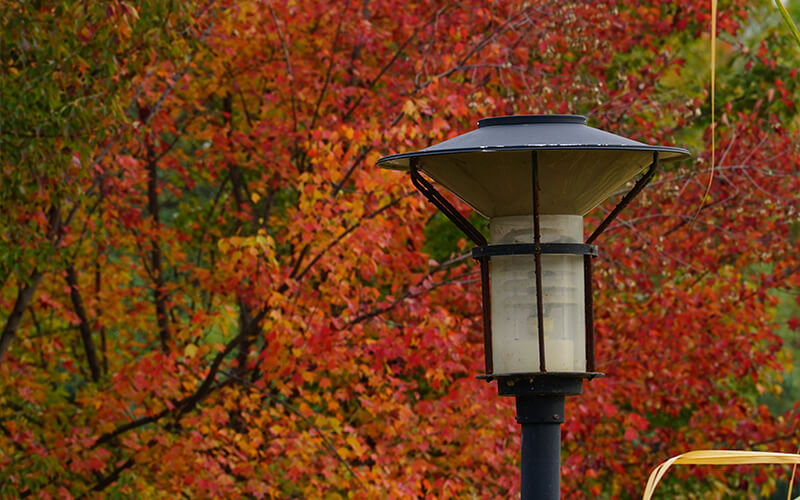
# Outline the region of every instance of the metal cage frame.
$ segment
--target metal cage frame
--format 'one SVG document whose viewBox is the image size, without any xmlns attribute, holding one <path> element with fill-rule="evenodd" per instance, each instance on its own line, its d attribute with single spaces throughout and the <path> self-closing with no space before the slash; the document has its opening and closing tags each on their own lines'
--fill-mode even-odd
<svg viewBox="0 0 800 500">
<path fill-rule="evenodd" d="M 485 374 L 478 377 L 486 380 L 527 377 L 546 375 L 555 377 L 590 378 L 604 375 L 596 371 L 593 308 L 593 260 L 598 254 L 597 246 L 592 244 L 654 177 L 659 161 L 658 151 L 653 151 L 653 160 L 645 172 L 592 233 L 583 244 L 573 243 L 541 243 L 540 223 L 538 150 L 531 150 L 531 176 L 532 180 L 534 243 L 490 245 L 482 233 L 462 215 L 419 171 L 417 157 L 410 158 L 409 173 L 413 185 L 477 246 L 472 250 L 472 257 L 479 261 L 481 278 L 484 351 L 485 355 Z M 489 265 L 491 257 L 500 255 L 533 255 L 535 264 L 538 342 L 539 346 L 539 372 L 528 373 L 500 374 L 493 373 L 490 278 Z M 541 254 L 556 254 L 581 255 L 584 260 L 584 280 L 586 372 L 548 372 L 546 368 L 543 316 Z"/>
</svg>

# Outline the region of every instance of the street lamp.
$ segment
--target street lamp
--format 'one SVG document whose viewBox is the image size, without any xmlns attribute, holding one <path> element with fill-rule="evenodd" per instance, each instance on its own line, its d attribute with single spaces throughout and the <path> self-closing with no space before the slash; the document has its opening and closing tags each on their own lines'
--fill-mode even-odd
<svg viewBox="0 0 800 500">
<path fill-rule="evenodd" d="M 523 115 L 480 119 L 477 129 L 421 150 L 387 156 L 377 162 L 382 167 L 407 171 L 414 186 L 476 244 L 471 255 L 480 262 L 482 291 L 485 362 L 485 374 L 478 378 L 498 381 L 499 395 L 516 397 L 517 421 L 522 426 L 521 499 L 547 500 L 560 498 L 560 424 L 564 422 L 564 396 L 582 394 L 582 381 L 603 375 L 595 371 L 592 302 L 592 258 L 598 254 L 593 242 L 652 178 L 660 162 L 689 158 L 686 149 L 645 144 L 586 126 L 583 115 Z M 642 174 L 631 189 L 583 243 L 583 216 L 638 175 Z M 440 194 L 424 174 L 489 219 L 490 242 Z"/>
</svg>

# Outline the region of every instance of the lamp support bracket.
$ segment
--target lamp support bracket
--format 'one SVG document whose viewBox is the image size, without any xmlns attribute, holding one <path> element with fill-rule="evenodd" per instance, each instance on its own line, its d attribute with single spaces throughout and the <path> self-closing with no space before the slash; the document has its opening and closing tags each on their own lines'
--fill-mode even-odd
<svg viewBox="0 0 800 500">
<path fill-rule="evenodd" d="M 417 168 L 417 158 L 411 158 L 409 171 L 412 183 L 418 190 L 468 237 L 479 247 L 486 247 L 489 243 L 480 231 L 465 218 L 459 211 L 420 174 Z M 482 301 L 482 308 L 485 362 L 485 373 L 490 375 L 493 371 L 493 362 L 491 316 L 491 301 L 489 263 L 489 256 L 476 257 L 479 262 L 480 266 Z"/>
<path fill-rule="evenodd" d="M 623 198 L 600 224 L 591 235 L 587 238 L 586 243 L 591 244 L 599 235 L 603 233 L 613 220 L 617 217 L 619 213 L 627 207 L 630 203 L 644 188 L 653 178 L 657 170 L 659 162 L 658 151 L 653 151 L 653 161 L 643 176 L 636 182 L 634 186 Z"/>
<path fill-rule="evenodd" d="M 468 237 L 478 246 L 483 246 L 487 245 L 487 241 L 483 234 L 462 215 L 458 211 L 445 197 L 434 188 L 432 184 L 425 179 L 419 172 L 417 168 L 417 160 L 413 157 L 410 162 L 410 167 L 409 172 L 413 185 L 435 206 L 446 216 Z"/>
</svg>

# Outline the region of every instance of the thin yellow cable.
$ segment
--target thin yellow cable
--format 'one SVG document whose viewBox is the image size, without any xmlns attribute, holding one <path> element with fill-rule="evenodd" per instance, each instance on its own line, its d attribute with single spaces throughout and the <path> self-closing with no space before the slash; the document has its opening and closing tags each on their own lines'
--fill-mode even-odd
<svg viewBox="0 0 800 500">
<path fill-rule="evenodd" d="M 791 500 L 791 494 L 793 487 L 797 471 L 797 465 L 799 464 L 795 464 L 792 469 L 792 472 L 788 486 L 787 500 Z M 797 453 L 800 454 L 800 447 L 798 447 L 798 449 Z"/>
<path fill-rule="evenodd" d="M 717 0 L 711 0 L 711 59 L 710 63 L 711 69 L 711 140 L 711 164 L 709 180 L 704 194 L 701 200 L 701 207 L 698 211 L 702 209 L 708 199 L 714 176 L 715 170 L 715 155 L 716 151 L 715 142 L 716 133 L 715 110 L 715 90 L 716 56 L 717 16 L 717 10 L 718 4 Z"/>
<path fill-rule="evenodd" d="M 775 0 L 775 3 L 785 23 L 794 37 L 799 46 L 800 44 L 800 32 L 797 27 L 794 23 L 784 5 L 781 0 Z"/>
<path fill-rule="evenodd" d="M 676 464 L 695 465 L 733 465 L 756 464 L 796 464 L 800 464 L 800 454 L 733 450 L 698 450 L 685 453 L 671 458 L 658 465 L 650 474 L 643 496 L 643 500 L 651 500 L 656 487 L 671 466 Z M 788 494 L 791 495 L 791 487 Z"/>
<path fill-rule="evenodd" d="M 718 0 L 711 0 L 711 59 L 710 64 L 711 68 L 711 140 L 712 144 L 711 153 L 711 164 L 709 180 L 704 194 L 701 200 L 701 206 L 698 213 L 708 200 L 715 173 L 716 139 L 715 98 L 716 50 L 717 24 Z M 783 4 L 781 0 L 774 0 L 775 5 L 779 11 L 782 18 L 796 42 L 800 45 L 800 32 Z"/>
<path fill-rule="evenodd" d="M 797 467 L 800 463 L 800 448 L 797 454 L 733 450 L 700 450 L 690 452 L 673 457 L 661 463 L 650 474 L 643 496 L 643 500 L 650 500 L 658 484 L 671 466 L 675 464 L 698 465 L 731 465 L 754 464 L 793 464 L 792 472 L 788 487 L 787 500 L 791 500 L 791 493 L 796 475 Z M 712 144 L 710 177 L 702 200 L 701 209 L 707 200 L 713 181 L 715 167 L 716 151 L 715 128 L 716 130 L 715 111 L 716 42 L 717 22 L 717 0 L 711 0 L 711 140 Z M 776 5 L 795 39 L 800 45 L 800 33 L 780 0 L 776 0 Z"/>
</svg>

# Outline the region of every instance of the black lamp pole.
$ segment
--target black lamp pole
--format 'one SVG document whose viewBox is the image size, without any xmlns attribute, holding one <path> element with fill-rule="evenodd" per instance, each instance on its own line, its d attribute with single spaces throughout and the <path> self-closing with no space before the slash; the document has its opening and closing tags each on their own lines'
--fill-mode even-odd
<svg viewBox="0 0 800 500">
<path fill-rule="evenodd" d="M 582 393 L 582 382 L 585 377 L 543 374 L 530 377 L 504 377 L 498 379 L 498 391 L 500 396 L 516 396 L 516 419 L 521 427 L 521 500 L 560 500 L 560 473 L 561 425 L 565 420 L 565 397 L 569 395 L 578 395 Z"/>
<path fill-rule="evenodd" d="M 685 149 L 641 143 L 586 126 L 585 117 L 569 115 L 533 115 L 489 118 L 479 121 L 477 129 L 419 151 L 385 156 L 377 162 L 382 166 L 409 172 L 413 185 L 476 244 L 471 256 L 480 262 L 484 326 L 485 374 L 477 378 L 497 381 L 499 395 L 516 397 L 516 420 L 521 426 L 521 500 L 558 500 L 560 496 L 560 459 L 561 425 L 565 419 L 565 396 L 582 394 L 582 381 L 603 375 L 595 371 L 595 349 L 592 307 L 592 259 L 598 251 L 592 243 L 653 177 L 660 161 L 678 160 L 691 157 Z M 531 372 L 498 373 L 494 368 L 490 283 L 490 261 L 493 256 L 532 255 L 534 260 L 538 349 L 538 364 L 531 362 Z M 545 342 L 542 254 L 582 256 L 584 261 L 585 368 L 575 366 L 569 371 L 554 371 L 545 356 Z M 533 243 L 488 244 L 486 238 L 419 172 L 423 172 L 487 217 L 503 217 L 529 213 L 517 204 L 532 198 Z M 644 169 L 644 173 L 583 244 L 541 241 L 540 215 L 568 214 L 583 215 Z M 523 193 L 517 186 L 531 186 L 530 194 Z M 580 175 L 572 166 L 581 164 Z M 645 169 L 649 154 L 653 162 Z"/>
<path fill-rule="evenodd" d="M 565 396 L 520 396 L 516 398 L 517 413 L 516 420 L 521 426 L 521 499 L 556 500 L 560 498 L 560 465 L 561 425 L 564 421 Z"/>
</svg>

